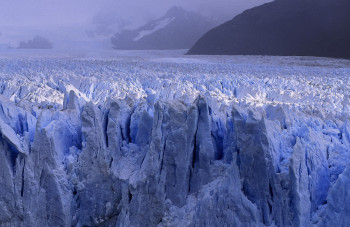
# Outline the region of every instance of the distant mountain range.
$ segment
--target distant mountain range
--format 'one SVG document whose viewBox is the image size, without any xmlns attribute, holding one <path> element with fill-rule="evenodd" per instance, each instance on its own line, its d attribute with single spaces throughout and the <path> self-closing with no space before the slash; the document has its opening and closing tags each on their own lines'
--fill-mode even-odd
<svg viewBox="0 0 350 227">
<path fill-rule="evenodd" d="M 199 14 L 187 11 L 179 7 L 173 7 L 162 17 L 152 21 L 145 25 L 135 30 L 125 30 L 113 36 L 111 40 L 114 49 L 122 49 L 141 50 L 152 49 L 156 50 L 167 49 L 188 49 L 193 46 L 196 41 L 209 30 L 215 26 L 215 24 Z"/>
<path fill-rule="evenodd" d="M 237 16 L 232 20 L 221 25 L 213 29 L 206 34 L 189 50 L 188 54 L 237 55 L 271 55 L 312 56 L 350 58 L 350 0 L 277 0 L 249 10 L 248 10 Z"/>
</svg>

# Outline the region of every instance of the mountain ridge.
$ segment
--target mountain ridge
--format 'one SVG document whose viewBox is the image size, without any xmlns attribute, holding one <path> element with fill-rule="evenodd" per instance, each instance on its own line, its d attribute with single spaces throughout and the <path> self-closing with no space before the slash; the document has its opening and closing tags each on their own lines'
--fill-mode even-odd
<svg viewBox="0 0 350 227">
<path fill-rule="evenodd" d="M 231 20 L 211 30 L 198 40 L 196 44 L 188 51 L 188 54 L 231 55 L 260 55 L 303 56 L 333 57 L 342 58 L 350 58 L 350 44 L 346 41 L 350 39 L 350 26 L 346 24 L 350 19 L 350 3 L 343 0 L 338 0 L 334 1 L 324 0 L 319 1 L 313 0 L 308 1 L 304 0 L 277 0 L 245 11 Z"/>
<path fill-rule="evenodd" d="M 152 49 L 156 50 L 173 49 L 188 49 L 206 32 L 215 25 L 199 14 L 193 12 L 187 11 L 180 7 L 175 6 L 169 9 L 165 15 L 148 23 L 140 28 L 133 30 L 125 30 L 114 35 L 111 39 L 114 49 L 127 50 L 141 50 Z"/>
</svg>

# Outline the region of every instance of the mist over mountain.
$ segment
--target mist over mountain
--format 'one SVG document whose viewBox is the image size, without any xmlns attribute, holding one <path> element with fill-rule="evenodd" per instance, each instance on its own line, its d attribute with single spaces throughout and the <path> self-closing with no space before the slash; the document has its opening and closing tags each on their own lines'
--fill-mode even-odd
<svg viewBox="0 0 350 227">
<path fill-rule="evenodd" d="M 190 49 L 189 54 L 252 55 L 279 55 L 302 56 L 312 56 L 331 57 L 350 58 L 350 28 L 349 24 L 350 18 L 350 2 L 345 0 L 277 0 L 273 2 L 265 4 L 246 11 L 233 19 L 217 27 L 206 34 Z"/>
<path fill-rule="evenodd" d="M 17 49 L 51 49 L 53 48 L 53 44 L 47 39 L 43 37 L 39 36 L 36 36 L 32 39 L 27 41 L 23 41 L 19 43 L 19 45 Z"/>
<path fill-rule="evenodd" d="M 118 15 L 117 15 L 113 13 L 108 13 L 106 14 L 98 14 L 94 17 L 92 18 L 90 22 L 90 26 L 85 30 L 86 34 L 90 37 L 97 37 L 106 36 L 111 37 L 117 31 L 123 30 L 126 26 L 131 25 L 132 25 L 132 22 L 127 20 L 118 18 Z"/>
<path fill-rule="evenodd" d="M 188 49 L 206 32 L 215 26 L 214 22 L 209 20 L 198 13 L 187 11 L 180 7 L 171 7 L 165 15 L 155 20 L 151 21 L 145 25 L 135 30 L 125 30 L 115 35 L 111 40 L 114 48 L 119 49 Z"/>
<path fill-rule="evenodd" d="M 131 1 L 125 0 L 98 0 L 100 1 L 91 0 L 20 0 L 14 1 L 0 1 L 0 30 L 2 34 L 0 37 L 0 49 L 4 50 L 10 47 L 14 49 L 18 46 L 21 41 L 32 39 L 34 36 L 39 35 L 48 39 L 54 44 L 53 49 L 67 51 L 73 49 L 83 49 L 84 51 L 105 49 L 112 49 L 112 45 L 110 40 L 113 35 L 125 29 L 133 30 L 147 24 L 163 15 L 173 6 L 179 6 L 189 11 L 198 12 L 206 17 L 218 21 L 217 25 L 226 21 L 244 10 L 263 3 L 270 0 L 193 0 L 189 1 L 185 0 L 174 0 L 170 1 L 152 0 L 145 1 L 141 0 L 135 0 Z"/>
</svg>

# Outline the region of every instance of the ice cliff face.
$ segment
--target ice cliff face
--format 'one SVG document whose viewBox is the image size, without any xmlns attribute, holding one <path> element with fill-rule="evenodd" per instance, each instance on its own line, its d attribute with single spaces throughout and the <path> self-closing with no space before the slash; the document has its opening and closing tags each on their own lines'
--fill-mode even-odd
<svg viewBox="0 0 350 227">
<path fill-rule="evenodd" d="M 146 57 L 139 59 L 132 57 L 112 60 L 62 59 L 1 59 L 0 134 L 0 226 L 226 226 L 346 226 L 350 224 L 349 210 L 350 158 L 349 84 L 349 62 L 327 59 L 269 58 L 256 57 L 246 58 L 173 58 L 163 59 Z"/>
</svg>

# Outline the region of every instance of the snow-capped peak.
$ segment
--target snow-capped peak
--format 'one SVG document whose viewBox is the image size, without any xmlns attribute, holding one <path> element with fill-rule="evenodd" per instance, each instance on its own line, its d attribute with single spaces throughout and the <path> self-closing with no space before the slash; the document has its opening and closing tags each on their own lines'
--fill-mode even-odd
<svg viewBox="0 0 350 227">
<path fill-rule="evenodd" d="M 158 22 L 153 29 L 147 30 L 145 30 L 139 31 L 138 36 L 133 39 L 134 41 L 138 41 L 139 40 L 145 36 L 150 35 L 155 32 L 166 27 L 167 26 L 176 18 L 174 17 L 170 18 L 166 18 Z"/>
</svg>

